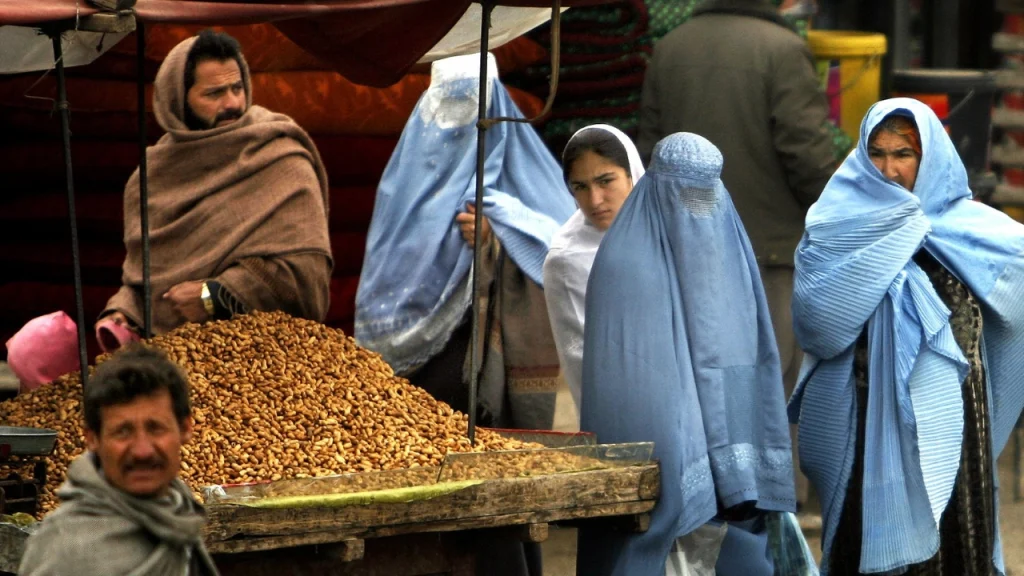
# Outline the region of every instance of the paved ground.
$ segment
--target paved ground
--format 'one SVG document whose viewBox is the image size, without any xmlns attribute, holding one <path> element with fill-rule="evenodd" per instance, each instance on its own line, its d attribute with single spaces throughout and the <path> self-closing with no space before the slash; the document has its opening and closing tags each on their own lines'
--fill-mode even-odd
<svg viewBox="0 0 1024 576">
<path fill-rule="evenodd" d="M 1013 445 L 1012 440 L 1000 461 L 1001 509 L 1001 529 L 1008 576 L 1024 576 L 1024 501 L 1015 502 L 1013 491 Z M 544 545 L 544 576 L 575 576 L 575 529 L 551 529 L 549 539 Z M 809 530 L 805 532 L 812 550 L 820 557 L 820 536 L 816 530 Z M 814 521 L 805 523 L 813 525 Z"/>
</svg>

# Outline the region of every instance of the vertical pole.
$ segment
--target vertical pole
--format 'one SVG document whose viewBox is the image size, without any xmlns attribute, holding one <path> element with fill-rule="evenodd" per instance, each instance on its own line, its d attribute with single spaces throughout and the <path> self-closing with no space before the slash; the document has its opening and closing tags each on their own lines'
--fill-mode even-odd
<svg viewBox="0 0 1024 576">
<path fill-rule="evenodd" d="M 928 47 L 928 68 L 957 68 L 959 58 L 959 35 L 960 30 L 959 13 L 959 0 L 934 0 L 926 4 L 928 17 L 926 46 Z"/>
<path fill-rule="evenodd" d="M 482 124 L 487 112 L 488 66 L 488 48 L 490 23 L 493 4 L 492 0 L 482 0 L 480 49 L 480 64 L 477 141 L 475 205 L 474 262 L 472 270 L 472 334 L 471 371 L 469 395 L 469 415 L 468 436 L 472 445 L 475 441 L 475 433 L 477 410 L 477 395 L 481 370 L 483 345 L 481 338 L 480 302 L 478 297 L 480 269 L 482 265 L 481 234 L 483 207 L 485 159 L 486 151 L 486 126 Z"/>
<path fill-rule="evenodd" d="M 56 67 L 58 90 L 58 100 L 56 104 L 60 116 L 63 144 L 63 154 L 66 176 L 69 220 L 70 220 L 73 265 L 74 283 L 77 317 L 77 324 L 80 366 L 83 388 L 87 386 L 88 372 L 84 302 L 82 284 L 80 255 L 74 189 L 70 140 L 69 107 L 67 99 L 60 32 L 55 32 L 52 37 L 53 49 Z"/>
<path fill-rule="evenodd" d="M 148 178 L 146 150 L 147 146 L 146 124 L 147 120 L 145 90 L 146 83 L 145 72 L 145 51 L 146 47 L 145 28 L 143 22 L 137 20 L 136 24 L 137 46 L 137 81 L 139 149 L 140 156 L 139 165 L 140 213 L 143 266 L 143 296 L 144 316 L 143 337 L 148 338 L 152 336 L 152 299 L 148 205 Z"/>
<path fill-rule="evenodd" d="M 896 0 L 893 4 L 893 23 L 891 29 L 891 44 L 890 53 L 892 57 L 893 68 L 899 70 L 910 68 L 911 62 L 911 11 L 910 0 Z"/>
</svg>

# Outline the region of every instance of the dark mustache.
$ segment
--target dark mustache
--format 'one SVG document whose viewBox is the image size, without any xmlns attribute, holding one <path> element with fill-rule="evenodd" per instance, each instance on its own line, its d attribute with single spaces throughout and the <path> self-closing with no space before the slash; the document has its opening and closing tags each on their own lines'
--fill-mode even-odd
<svg viewBox="0 0 1024 576">
<path fill-rule="evenodd" d="M 163 460 L 154 458 L 155 459 L 139 460 L 130 461 L 124 465 L 124 470 L 128 472 L 136 470 L 144 470 L 163 469 L 166 464 Z"/>
<path fill-rule="evenodd" d="M 242 110 L 234 109 L 225 110 L 218 114 L 215 119 L 214 124 L 224 121 L 229 120 L 236 120 L 241 118 L 243 114 Z"/>
</svg>

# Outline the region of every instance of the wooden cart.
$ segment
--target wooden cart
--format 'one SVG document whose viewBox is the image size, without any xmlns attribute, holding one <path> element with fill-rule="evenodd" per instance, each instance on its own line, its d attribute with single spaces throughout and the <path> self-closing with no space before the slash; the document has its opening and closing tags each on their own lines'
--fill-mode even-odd
<svg viewBox="0 0 1024 576">
<path fill-rule="evenodd" d="M 562 474 L 491 480 L 435 498 L 402 503 L 384 503 L 326 508 L 262 508 L 225 504 L 208 505 L 209 519 L 205 540 L 224 576 L 306 575 L 413 576 L 447 574 L 465 576 L 474 574 L 476 552 L 496 542 L 541 542 L 547 538 L 549 523 L 605 522 L 611 530 L 646 531 L 649 512 L 654 508 L 660 487 L 659 467 L 655 462 L 631 466 Z M 0 570 L 15 573 L 29 533 L 12 525 L 0 524 Z"/>
</svg>

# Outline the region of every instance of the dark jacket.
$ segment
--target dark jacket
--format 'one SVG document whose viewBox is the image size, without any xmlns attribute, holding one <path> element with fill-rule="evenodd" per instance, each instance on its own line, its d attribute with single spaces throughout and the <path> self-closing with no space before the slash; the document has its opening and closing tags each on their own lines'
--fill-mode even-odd
<svg viewBox="0 0 1024 576">
<path fill-rule="evenodd" d="M 645 77 L 638 148 L 646 159 L 659 139 L 678 131 L 692 132 L 706 137 L 720 149 L 725 159 L 722 177 L 746 229 L 760 264 L 770 266 L 792 266 L 794 250 L 802 235 L 806 210 L 815 202 L 835 168 L 834 150 L 825 125 L 829 108 L 820 87 L 812 57 L 805 43 L 766 0 L 713 0 L 699 8 L 691 19 L 664 37 L 656 46 Z"/>
</svg>

